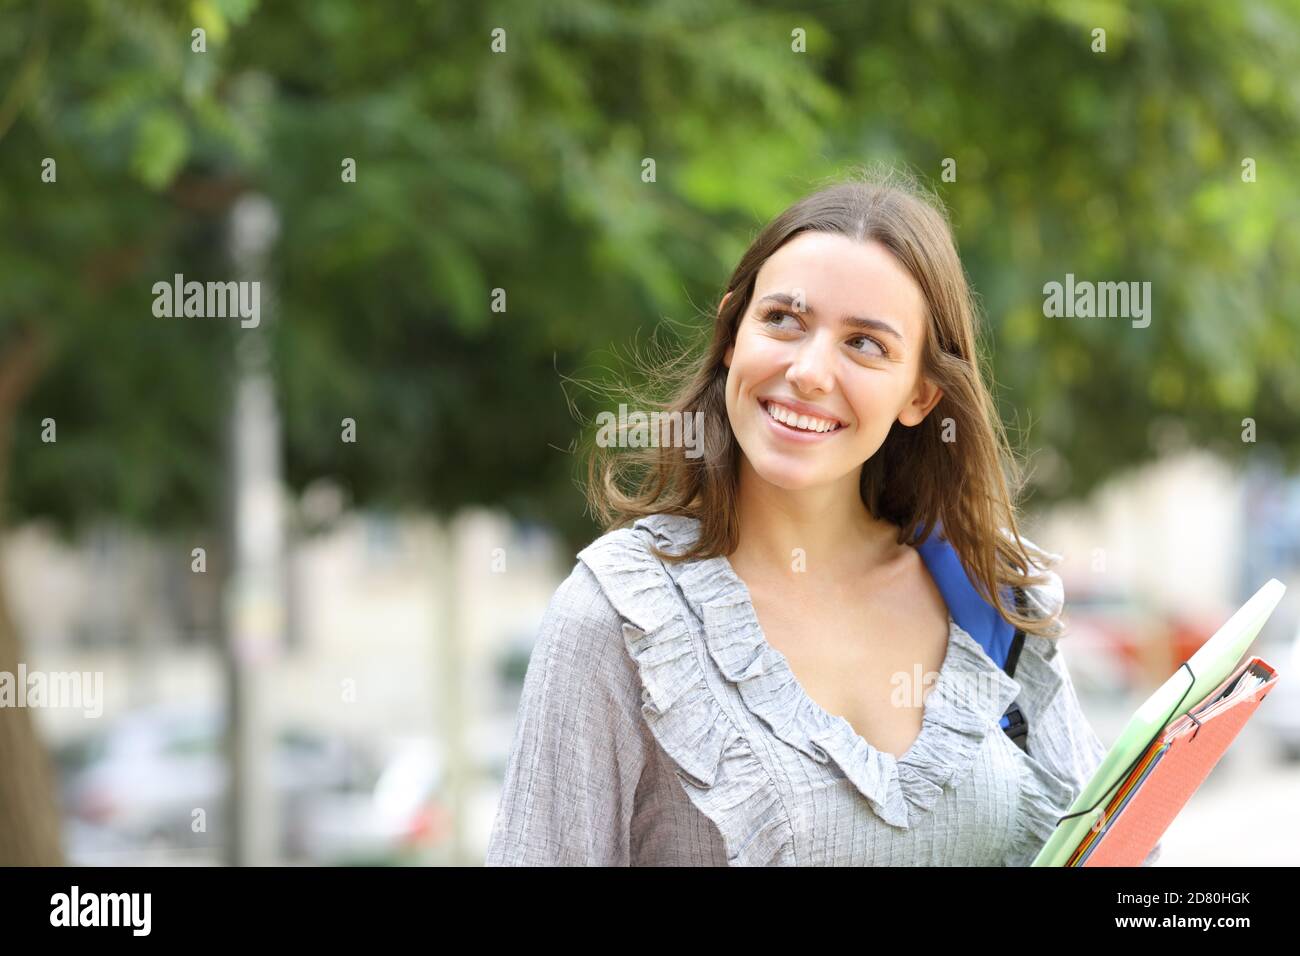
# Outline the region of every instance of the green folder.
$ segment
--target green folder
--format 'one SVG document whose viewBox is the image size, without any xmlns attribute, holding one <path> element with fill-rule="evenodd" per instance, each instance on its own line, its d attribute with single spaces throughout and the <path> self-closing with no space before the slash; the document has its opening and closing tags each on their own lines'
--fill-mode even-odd
<svg viewBox="0 0 1300 956">
<path fill-rule="evenodd" d="M 1094 809 L 1060 822 L 1031 865 L 1036 866 L 1063 866 L 1097 821 L 1134 762 L 1169 723 L 1196 707 L 1234 671 L 1285 592 L 1285 586 L 1276 579 L 1270 579 L 1183 665 L 1139 707 L 1067 813 L 1072 814 Z"/>
</svg>

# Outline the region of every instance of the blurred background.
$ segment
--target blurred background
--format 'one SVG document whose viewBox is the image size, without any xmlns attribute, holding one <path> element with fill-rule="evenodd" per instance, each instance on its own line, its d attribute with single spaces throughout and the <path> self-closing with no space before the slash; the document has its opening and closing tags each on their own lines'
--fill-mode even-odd
<svg viewBox="0 0 1300 956">
<path fill-rule="evenodd" d="M 1072 630 L 1066 654 L 1086 710 L 1108 744 L 1139 702 L 1271 576 L 1290 588 L 1254 649 L 1281 672 L 1280 684 L 1164 838 L 1161 865 L 1300 863 L 1300 371 L 1300 197 L 1300 4 L 1293 2 L 838 2 L 344 2 L 340 0 L 0 3 L 0 673 L 13 674 L 0 716 L 0 864 L 480 864 L 486 847 L 535 630 L 550 596 L 596 528 L 577 485 L 598 402 L 586 384 L 629 382 L 636 353 L 700 345 L 721 287 L 757 228 L 791 201 L 854 165 L 884 160 L 916 170 L 949 204 L 964 263 L 980 296 L 1000 410 L 1033 474 L 1024 534 L 1060 555 Z M 1066 278 L 1151 282 L 1151 321 L 1045 317 L 1043 286 Z M 258 281 L 258 318 L 158 316 L 155 284 Z M 16 686 L 48 688 L 17 706 Z"/>
</svg>

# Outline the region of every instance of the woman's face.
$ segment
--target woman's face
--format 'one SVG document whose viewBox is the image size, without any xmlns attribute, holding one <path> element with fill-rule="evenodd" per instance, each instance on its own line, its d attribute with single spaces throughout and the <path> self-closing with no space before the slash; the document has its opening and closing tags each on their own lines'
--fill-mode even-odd
<svg viewBox="0 0 1300 956">
<path fill-rule="evenodd" d="M 856 471 L 881 447 L 895 419 L 908 427 L 920 423 L 943 394 L 920 375 L 920 358 L 926 327 L 924 299 L 920 288 L 900 263 L 877 241 L 860 242 L 835 234 L 806 231 L 785 244 L 764 263 L 756 278 L 753 298 L 723 359 L 728 369 L 726 400 L 731 427 L 748 462 L 761 478 L 781 488 L 796 490 L 832 483 Z"/>
</svg>

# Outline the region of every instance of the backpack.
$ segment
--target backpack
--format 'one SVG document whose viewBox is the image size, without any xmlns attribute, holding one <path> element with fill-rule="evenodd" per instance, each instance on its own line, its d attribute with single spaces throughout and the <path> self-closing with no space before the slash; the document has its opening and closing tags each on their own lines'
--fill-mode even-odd
<svg viewBox="0 0 1300 956">
<path fill-rule="evenodd" d="M 999 665 L 1009 676 L 1013 676 L 1025 638 L 1024 632 L 1004 620 L 993 605 L 981 596 L 971 581 L 955 549 L 941 534 L 937 525 L 926 540 L 915 545 L 957 624 L 977 641 L 993 661 Z M 1014 743 L 1027 753 L 1028 721 L 1014 700 L 998 723 Z M 1022 587 L 1012 587 L 1016 609 L 1023 614 L 1027 607 L 1027 599 Z"/>
</svg>

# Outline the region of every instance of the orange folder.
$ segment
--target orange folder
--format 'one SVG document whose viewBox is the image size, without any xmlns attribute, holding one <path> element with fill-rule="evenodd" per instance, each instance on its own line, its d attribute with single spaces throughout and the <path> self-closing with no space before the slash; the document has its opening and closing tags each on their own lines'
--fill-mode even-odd
<svg viewBox="0 0 1300 956">
<path fill-rule="evenodd" d="M 1277 672 L 1260 657 L 1252 657 L 1235 670 L 1223 683 L 1186 714 L 1172 721 L 1143 753 L 1108 804 L 1104 815 L 1088 832 L 1065 865 L 1070 866 L 1140 866 L 1195 791 L 1208 776 L 1258 706 L 1276 684 Z"/>
</svg>

